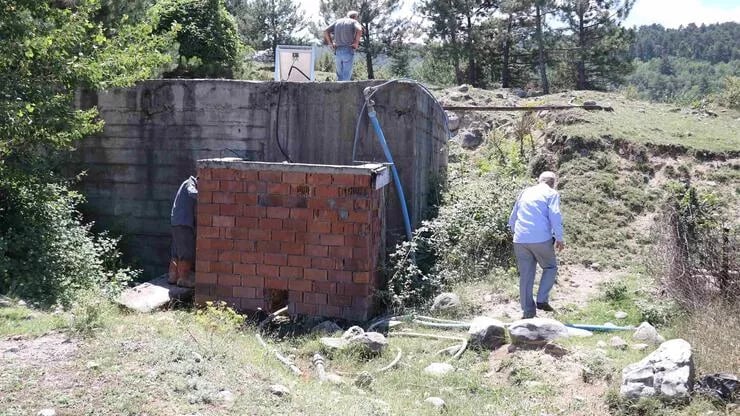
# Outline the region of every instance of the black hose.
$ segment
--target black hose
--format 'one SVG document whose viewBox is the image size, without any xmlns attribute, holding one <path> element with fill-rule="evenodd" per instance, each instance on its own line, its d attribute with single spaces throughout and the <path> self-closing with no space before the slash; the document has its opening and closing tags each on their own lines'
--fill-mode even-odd
<svg viewBox="0 0 740 416">
<path fill-rule="evenodd" d="M 281 80 L 278 84 L 278 97 L 276 111 L 275 135 L 276 143 L 280 151 L 285 158 L 288 162 L 293 163 L 293 161 L 287 153 L 283 147 L 280 141 L 280 133 L 279 129 L 280 121 L 280 108 L 283 82 Z"/>
</svg>

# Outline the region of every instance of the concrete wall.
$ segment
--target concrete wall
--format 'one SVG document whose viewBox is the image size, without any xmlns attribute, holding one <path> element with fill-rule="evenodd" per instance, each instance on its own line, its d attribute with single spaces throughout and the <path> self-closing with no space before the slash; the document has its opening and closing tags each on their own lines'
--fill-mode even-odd
<svg viewBox="0 0 740 416">
<path fill-rule="evenodd" d="M 129 257 L 139 263 L 150 276 L 164 272 L 169 248 L 169 212 L 174 193 L 181 182 L 196 171 L 195 160 L 236 156 L 258 161 L 280 162 L 285 160 L 277 144 L 278 140 L 294 162 L 303 163 L 346 165 L 352 163 L 352 150 L 356 121 L 364 100 L 362 91 L 370 82 L 328 83 L 283 83 L 216 80 L 152 80 L 128 89 L 119 89 L 79 97 L 79 106 L 97 105 L 105 125 L 103 134 L 82 141 L 69 166 L 70 172 L 88 170 L 81 187 L 88 200 L 85 212 L 103 227 L 125 234 L 124 246 Z M 447 157 L 442 116 L 432 100 L 416 85 L 396 82 L 374 95 L 377 113 L 400 173 L 414 224 L 418 224 L 425 210 L 427 197 L 438 176 L 445 170 Z M 365 161 L 384 161 L 383 155 L 366 117 L 362 116 L 357 159 Z M 392 186 L 387 199 L 387 241 L 392 242 L 403 233 L 400 209 Z"/>
</svg>

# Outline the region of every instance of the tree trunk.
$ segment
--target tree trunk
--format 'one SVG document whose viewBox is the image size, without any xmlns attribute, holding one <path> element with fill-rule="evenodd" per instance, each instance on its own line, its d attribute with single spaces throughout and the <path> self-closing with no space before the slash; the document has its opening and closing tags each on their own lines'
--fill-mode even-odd
<svg viewBox="0 0 740 416">
<path fill-rule="evenodd" d="M 469 10 L 466 16 L 467 24 L 467 31 L 466 52 L 468 56 L 468 71 L 467 80 L 469 84 L 478 86 L 476 70 L 475 55 L 473 49 L 473 28 L 470 14 Z"/>
<path fill-rule="evenodd" d="M 366 62 L 368 79 L 374 79 L 373 59 L 372 54 L 370 35 L 369 24 L 367 24 L 364 28 L 362 36 L 365 47 Z"/>
<path fill-rule="evenodd" d="M 547 77 L 546 68 L 544 45 L 542 29 L 542 15 L 539 1 L 535 3 L 536 17 L 536 33 L 538 45 L 538 62 L 541 84 L 542 89 L 544 94 L 549 94 L 549 85 Z"/>
<path fill-rule="evenodd" d="M 585 10 L 580 8 L 578 16 L 579 23 L 578 44 L 578 55 L 579 53 L 577 64 L 577 81 L 576 90 L 582 90 L 587 89 L 585 62 L 586 48 L 586 31 L 584 27 L 584 18 Z"/>
<path fill-rule="evenodd" d="M 509 14 L 507 22 L 507 26 L 506 35 L 503 43 L 502 52 L 502 63 L 501 80 L 502 88 L 509 88 L 511 83 L 510 60 L 511 38 L 511 33 L 513 25 L 513 19 L 511 14 Z"/>
</svg>

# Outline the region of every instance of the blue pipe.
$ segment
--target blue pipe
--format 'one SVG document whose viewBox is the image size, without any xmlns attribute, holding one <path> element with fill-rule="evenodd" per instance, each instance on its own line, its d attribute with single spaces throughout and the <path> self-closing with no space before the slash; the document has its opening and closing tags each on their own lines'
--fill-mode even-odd
<svg viewBox="0 0 740 416">
<path fill-rule="evenodd" d="M 368 113 L 369 118 L 373 126 L 387 161 L 390 164 L 396 189 L 402 210 L 404 223 L 407 238 L 408 242 L 412 240 L 412 233 L 409 215 L 404 193 L 399 176 L 390 151 L 377 117 L 375 110 L 371 109 Z"/>
<path fill-rule="evenodd" d="M 625 327 L 615 326 L 607 325 L 609 326 L 601 325 L 575 324 L 569 324 L 569 323 L 564 326 L 580 329 L 591 331 L 601 332 L 622 331 L 626 331 L 633 330 L 636 328 L 629 326 Z"/>
</svg>

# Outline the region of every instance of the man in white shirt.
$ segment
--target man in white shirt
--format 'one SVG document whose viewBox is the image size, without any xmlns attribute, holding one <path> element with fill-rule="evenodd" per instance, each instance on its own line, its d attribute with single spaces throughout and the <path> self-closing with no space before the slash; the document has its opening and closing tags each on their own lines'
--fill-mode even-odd
<svg viewBox="0 0 740 416">
<path fill-rule="evenodd" d="M 557 177 L 554 172 L 546 171 L 539 176 L 538 184 L 527 188 L 521 192 L 513 208 L 509 221 L 509 226 L 514 236 L 514 250 L 520 277 L 520 302 L 523 312 L 523 319 L 536 317 L 536 309 L 554 311 L 548 301 L 550 291 L 557 277 L 557 260 L 555 250 L 560 251 L 565 248 L 559 194 L 556 190 Z M 537 263 L 543 269 L 536 301 L 532 298 Z"/>
</svg>

